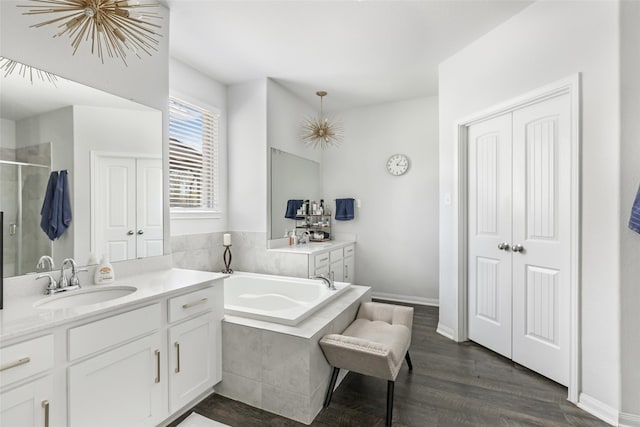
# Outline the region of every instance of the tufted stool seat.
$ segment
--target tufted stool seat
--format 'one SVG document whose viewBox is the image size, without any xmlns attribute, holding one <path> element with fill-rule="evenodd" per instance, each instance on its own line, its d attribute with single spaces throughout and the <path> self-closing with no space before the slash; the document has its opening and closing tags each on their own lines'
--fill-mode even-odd
<svg viewBox="0 0 640 427">
<path fill-rule="evenodd" d="M 413 308 L 383 303 L 371 302 L 361 304 L 355 321 L 349 325 L 342 334 L 332 334 L 324 336 L 320 341 L 320 345 L 329 363 L 333 368 L 329 387 L 325 400 L 324 407 L 329 406 L 337 377 L 340 369 L 344 369 L 366 375 L 388 380 L 386 425 L 391 425 L 392 417 L 394 384 L 404 359 L 412 371 L 412 365 L 408 350 L 410 345 L 413 316 Z"/>
</svg>

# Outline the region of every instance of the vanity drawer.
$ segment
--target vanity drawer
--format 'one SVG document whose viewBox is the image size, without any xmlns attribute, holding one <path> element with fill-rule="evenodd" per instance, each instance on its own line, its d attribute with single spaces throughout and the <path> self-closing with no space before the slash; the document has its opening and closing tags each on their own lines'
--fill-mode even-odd
<svg viewBox="0 0 640 427">
<path fill-rule="evenodd" d="M 321 253 L 323 254 L 316 255 L 315 258 L 315 265 L 316 273 L 319 275 L 318 270 L 324 267 L 329 265 L 330 261 L 330 254 L 328 253 Z"/>
<path fill-rule="evenodd" d="M 341 248 L 342 249 L 338 249 L 331 251 L 330 255 L 330 259 L 331 263 L 341 260 L 343 257 L 343 249 Z"/>
<path fill-rule="evenodd" d="M 355 247 L 354 245 L 351 245 L 344 248 L 344 257 L 346 258 L 354 255 Z"/>
<path fill-rule="evenodd" d="M 170 324 L 196 314 L 210 310 L 215 307 L 216 298 L 223 298 L 223 296 L 216 296 L 217 291 L 216 286 L 221 288 L 222 284 L 217 285 L 179 296 L 168 300 L 168 320 Z"/>
<path fill-rule="evenodd" d="M 69 330 L 69 360 L 73 360 L 109 347 L 156 330 L 161 322 L 161 313 L 160 304 L 158 303 L 86 324 Z"/>
<path fill-rule="evenodd" d="M 11 346 L 5 347 L 0 350 L 0 385 L 5 386 L 52 368 L 54 360 L 54 340 L 53 335 L 46 335 L 42 337 L 22 342 Z"/>
</svg>

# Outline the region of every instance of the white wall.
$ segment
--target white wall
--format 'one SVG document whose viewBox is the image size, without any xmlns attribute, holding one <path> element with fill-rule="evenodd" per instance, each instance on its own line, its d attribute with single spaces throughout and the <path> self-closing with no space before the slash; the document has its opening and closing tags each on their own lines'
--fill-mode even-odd
<svg viewBox="0 0 640 427">
<path fill-rule="evenodd" d="M 620 17 L 621 21 L 621 143 L 621 235 L 621 322 L 621 409 L 623 413 L 640 416 L 640 369 L 637 364 L 640 359 L 640 341 L 638 337 L 638 325 L 640 325 L 640 311 L 638 307 L 640 300 L 640 263 L 637 258 L 640 253 L 640 236 L 627 227 L 631 208 L 640 182 L 640 110 L 640 50 L 640 2 L 625 1 L 621 3 Z"/>
<path fill-rule="evenodd" d="M 308 147 L 302 140 L 302 124 L 304 119 L 318 114 L 319 105 L 315 108 L 309 105 L 273 79 L 267 79 L 267 138 L 268 146 L 318 163 L 321 168 L 322 151 Z M 271 155 L 268 147 L 267 156 L 267 213 L 269 231 L 266 238 L 276 239 L 284 237 L 284 229 L 290 229 L 295 225 L 295 221 L 283 218 L 287 200 L 294 198 L 300 198 L 319 201 L 323 196 L 319 167 L 316 179 L 317 185 L 309 186 L 308 190 L 304 190 L 305 183 L 312 179 L 314 171 L 308 170 L 309 175 L 299 180 L 300 175 L 285 177 L 280 177 L 286 180 L 285 185 L 278 185 L 278 188 L 273 187 L 271 179 L 279 177 L 272 174 Z M 272 208 L 272 200 L 278 206 Z"/>
<path fill-rule="evenodd" d="M 228 229 L 235 231 L 256 232 L 267 233 L 267 189 L 268 185 L 267 174 L 267 79 L 260 79 L 231 86 L 227 90 L 228 132 L 228 158 L 229 206 Z"/>
<path fill-rule="evenodd" d="M 441 64 L 439 89 L 440 109 L 440 325 L 456 333 L 458 329 L 458 214 L 454 126 L 455 120 L 578 72 L 582 72 L 582 169 L 582 297 L 582 391 L 610 409 L 618 410 L 620 400 L 619 311 L 620 299 L 619 278 L 620 184 L 618 37 L 618 2 L 536 2 L 522 12 L 473 43 Z M 442 199 L 450 194 L 454 203 L 445 206 Z"/>
<path fill-rule="evenodd" d="M 438 303 L 438 97 L 428 97 L 343 111 L 339 115 L 344 124 L 344 142 L 340 147 L 326 150 L 323 154 L 323 190 L 333 212 L 336 198 L 352 197 L 361 200 L 362 208 L 356 209 L 354 221 L 333 221 L 333 232 L 357 234 L 356 276 L 358 284 L 372 286 L 375 294 L 393 296 L 423 303 Z M 405 153 L 411 160 L 409 171 L 403 176 L 392 176 L 386 170 L 386 161 L 394 153 Z"/>
<path fill-rule="evenodd" d="M 137 157 L 141 155 L 148 155 L 159 158 L 162 154 L 162 117 L 160 111 L 143 111 L 83 106 L 73 106 L 73 156 L 69 160 L 73 159 L 75 167 L 75 178 L 73 184 L 73 194 L 74 202 L 73 219 L 75 231 L 74 258 L 83 265 L 88 259 L 91 248 L 89 237 L 91 233 L 91 151 L 119 154 L 124 153 L 131 153 L 131 157 Z"/>
<path fill-rule="evenodd" d="M 220 118 L 218 132 L 219 144 L 218 185 L 219 192 L 218 199 L 218 214 L 186 218 L 182 217 L 171 217 L 171 236 L 227 231 L 228 225 L 228 196 L 227 191 L 228 187 L 227 170 L 227 87 L 196 70 L 171 57 L 169 64 L 170 72 L 169 80 L 170 94 L 173 96 L 220 114 Z"/>
<path fill-rule="evenodd" d="M 0 148 L 16 149 L 16 121 L 0 118 Z"/>
<path fill-rule="evenodd" d="M 161 6 L 154 10 L 162 17 L 157 22 L 161 25 L 158 50 L 150 56 L 143 54 L 141 60 L 131 53 L 127 58 L 128 67 L 124 65 L 120 59 L 106 57 L 103 64 L 98 57 L 90 52 L 90 42 L 84 41 L 74 56 L 68 36 L 52 38 L 59 30 L 55 24 L 39 28 L 29 28 L 34 24 L 54 17 L 53 14 L 34 16 L 21 15 L 26 9 L 15 7 L 25 2 L 4 0 L 0 4 L 0 55 L 43 69 L 69 79 L 140 103 L 160 110 L 163 115 L 163 125 L 162 136 L 164 157 L 168 159 L 168 123 L 166 119 L 169 81 L 168 53 L 170 20 L 168 10 Z M 164 225 L 165 241 L 169 243 L 168 188 L 168 160 L 164 168 L 165 190 L 165 221 Z"/>
</svg>

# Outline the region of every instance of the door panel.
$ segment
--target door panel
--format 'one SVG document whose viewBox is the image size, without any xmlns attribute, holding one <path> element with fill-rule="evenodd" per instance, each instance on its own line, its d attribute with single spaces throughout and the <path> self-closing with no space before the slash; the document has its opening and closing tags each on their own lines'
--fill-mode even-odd
<svg viewBox="0 0 640 427">
<path fill-rule="evenodd" d="M 568 274 L 570 262 L 570 182 L 570 104 L 568 95 L 563 95 L 513 112 L 513 183 L 514 187 L 513 200 L 513 243 L 524 247 L 522 252 L 513 253 L 513 277 L 514 283 L 513 306 L 514 313 L 524 313 L 513 317 L 513 360 L 526 366 L 564 385 L 568 385 L 569 375 L 569 307 L 570 295 Z"/>
<path fill-rule="evenodd" d="M 510 251 L 497 248 L 502 243 L 509 242 L 511 232 L 511 115 L 505 115 L 469 127 L 469 293 L 469 338 L 507 357 L 511 357 L 511 262 Z"/>
<path fill-rule="evenodd" d="M 163 196 L 162 163 L 161 159 L 139 159 L 137 162 L 137 237 L 137 257 L 159 256 L 163 254 Z"/>
</svg>

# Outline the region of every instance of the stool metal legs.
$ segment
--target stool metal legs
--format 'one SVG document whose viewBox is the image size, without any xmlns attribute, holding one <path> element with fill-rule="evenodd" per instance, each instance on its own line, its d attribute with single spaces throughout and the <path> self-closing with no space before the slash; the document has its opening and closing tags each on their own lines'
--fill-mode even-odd
<svg viewBox="0 0 640 427">
<path fill-rule="evenodd" d="M 395 382 L 388 379 L 387 392 L 387 399 L 386 422 L 386 426 L 391 426 L 392 424 L 393 401 L 394 397 L 394 388 Z"/>
<path fill-rule="evenodd" d="M 335 387 L 335 385 L 340 369 L 336 367 L 333 367 L 329 386 L 324 403 L 325 408 L 329 406 L 332 396 L 333 391 Z"/>
<path fill-rule="evenodd" d="M 407 363 L 410 372 L 411 371 L 413 370 L 413 367 L 411 359 L 408 350 L 405 355 L 405 359 Z"/>
</svg>

